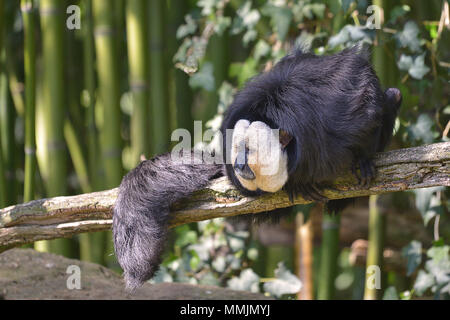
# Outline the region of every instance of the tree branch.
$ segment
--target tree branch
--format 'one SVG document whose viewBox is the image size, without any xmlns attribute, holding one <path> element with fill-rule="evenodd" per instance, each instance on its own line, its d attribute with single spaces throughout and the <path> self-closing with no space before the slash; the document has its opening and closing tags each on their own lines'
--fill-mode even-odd
<svg viewBox="0 0 450 320">
<path fill-rule="evenodd" d="M 0 245 L 3 249 L 36 241 L 65 237 L 84 232 L 92 232 L 110 229 L 112 221 L 111 209 L 116 199 L 118 188 L 111 190 L 74 196 L 38 200 L 5 208 L 0 210 Z M 324 190 L 324 195 L 331 199 L 348 198 L 437 186 L 450 186 L 450 141 L 412 148 L 398 150 L 377 154 L 375 160 L 378 175 L 367 189 L 358 185 L 356 180 L 349 171 Z M 195 193 L 190 197 L 174 205 L 172 212 L 171 227 L 187 223 L 215 218 L 262 212 L 309 202 L 300 197 L 296 198 L 293 203 L 289 201 L 286 193 L 281 191 L 273 194 L 266 194 L 257 198 L 243 196 L 224 177 L 212 181 L 210 186 Z"/>
</svg>

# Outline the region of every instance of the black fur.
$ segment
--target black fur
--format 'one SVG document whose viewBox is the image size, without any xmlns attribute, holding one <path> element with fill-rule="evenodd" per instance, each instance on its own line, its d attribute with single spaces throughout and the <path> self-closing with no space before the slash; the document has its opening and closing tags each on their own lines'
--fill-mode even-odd
<svg viewBox="0 0 450 320">
<path fill-rule="evenodd" d="M 383 92 L 380 86 L 379 81 L 368 60 L 368 54 L 355 47 L 334 55 L 324 56 L 317 56 L 298 50 L 282 59 L 271 71 L 258 76 L 251 81 L 237 94 L 224 119 L 222 126 L 224 150 L 230 150 L 229 142 L 226 138 L 225 129 L 233 129 L 238 120 L 263 121 L 272 127 L 286 130 L 293 138 L 287 147 L 289 179 L 284 188 L 292 198 L 299 194 L 308 199 L 320 201 L 327 200 L 320 194 L 320 187 L 325 183 L 333 180 L 339 172 L 359 164 L 361 171 L 360 181 L 367 184 L 374 173 L 371 160 L 376 152 L 384 149 L 391 136 L 396 115 L 401 102 L 401 95 L 398 89 L 391 88 Z M 227 160 L 226 171 L 229 178 L 243 193 L 250 195 L 258 195 L 262 192 L 245 190 L 235 176 L 229 153 L 224 153 L 224 159 Z M 329 211 L 338 211 L 346 204 L 346 200 L 340 201 L 328 201 Z"/>
<path fill-rule="evenodd" d="M 113 238 L 116 256 L 123 270 L 127 288 L 132 291 L 146 280 L 150 279 L 157 270 L 161 261 L 161 256 L 165 246 L 168 229 L 170 206 L 177 201 L 206 186 L 210 180 L 222 176 L 223 165 L 214 164 L 182 164 L 173 162 L 169 153 L 142 162 L 125 176 L 121 183 L 118 196 L 113 211 Z M 192 153 L 192 157 L 198 157 Z"/>
<path fill-rule="evenodd" d="M 297 51 L 281 60 L 271 71 L 258 76 L 248 83 L 236 96 L 223 121 L 222 130 L 233 129 L 236 122 L 241 119 L 262 121 L 274 128 L 283 129 L 294 138 L 287 146 L 289 179 L 285 187 L 291 198 L 299 194 L 311 200 L 325 201 L 319 190 L 323 184 L 334 179 L 339 172 L 351 168 L 356 172 L 356 167 L 360 166 L 359 180 L 366 185 L 374 174 L 374 168 L 371 160 L 375 153 L 384 149 L 392 133 L 395 118 L 401 102 L 401 95 L 398 89 L 391 88 L 383 92 L 366 54 L 354 48 L 329 56 L 318 56 Z M 169 153 L 141 163 L 124 178 L 120 186 L 118 198 L 114 207 L 113 222 L 113 233 L 116 255 L 121 266 L 124 270 L 127 287 L 133 289 L 152 277 L 159 265 L 167 234 L 170 206 L 175 202 L 206 186 L 211 179 L 222 175 L 223 164 L 201 164 L 183 165 L 172 162 Z M 245 195 L 260 195 L 260 191 L 253 192 L 245 189 L 236 178 L 231 164 L 226 164 L 226 171 L 229 178 Z M 329 211 L 339 211 L 348 201 L 328 201 Z M 230 153 L 226 134 L 224 134 L 224 159 L 229 161 Z"/>
</svg>

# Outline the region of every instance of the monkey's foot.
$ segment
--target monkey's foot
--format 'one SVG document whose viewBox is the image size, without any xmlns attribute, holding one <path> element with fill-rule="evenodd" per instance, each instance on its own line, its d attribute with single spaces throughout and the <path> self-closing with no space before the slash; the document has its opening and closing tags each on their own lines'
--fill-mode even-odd
<svg viewBox="0 0 450 320">
<path fill-rule="evenodd" d="M 354 176 L 358 179 L 358 183 L 359 185 L 364 187 L 368 187 L 370 183 L 374 178 L 376 174 L 376 169 L 374 164 L 372 160 L 370 159 L 365 158 L 361 158 L 353 162 L 352 167 L 352 172 Z M 360 170 L 360 175 L 358 175 L 357 168 L 358 165 Z"/>
<path fill-rule="evenodd" d="M 300 186 L 299 187 L 299 192 L 302 197 L 306 200 L 311 201 L 321 202 L 325 202 L 329 199 L 323 195 L 320 186 L 316 184 L 304 184 Z"/>
</svg>

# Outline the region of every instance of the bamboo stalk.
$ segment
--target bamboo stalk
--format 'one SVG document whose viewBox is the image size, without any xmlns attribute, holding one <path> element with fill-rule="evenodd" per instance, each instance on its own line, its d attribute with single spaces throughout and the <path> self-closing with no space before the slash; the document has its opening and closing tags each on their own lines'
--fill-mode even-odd
<svg viewBox="0 0 450 320">
<path fill-rule="evenodd" d="M 312 219 L 310 214 L 308 218 L 307 212 L 298 212 L 296 218 L 295 250 L 296 254 L 296 274 L 302 282 L 302 290 L 297 294 L 298 300 L 314 300 L 313 272 L 313 251 L 314 247 L 313 240 L 314 236 L 313 231 Z"/>
<path fill-rule="evenodd" d="M 151 151 L 153 155 L 167 151 L 169 144 L 168 136 L 170 136 L 169 127 L 168 97 L 167 78 L 167 72 L 165 56 L 166 55 L 165 46 L 164 20 L 165 16 L 164 11 L 165 0 L 155 0 L 148 2 L 150 38 L 150 73 L 151 121 L 152 132 L 151 130 L 152 142 Z"/>
<path fill-rule="evenodd" d="M 96 87 L 95 80 L 96 75 L 95 70 L 95 51 L 92 10 L 92 0 L 84 0 L 83 30 L 83 55 L 84 77 L 84 84 L 87 95 L 87 109 L 85 115 L 85 124 L 87 133 L 88 161 L 87 167 L 88 175 L 91 187 L 94 191 L 100 190 L 100 186 L 101 180 L 98 160 L 100 155 L 98 141 L 98 132 L 95 120 L 95 108 L 96 102 L 95 91 Z M 98 232 L 96 233 L 90 233 L 80 234 L 80 258 L 85 261 L 96 262 L 94 263 L 104 264 L 104 255 L 106 236 L 105 232 Z"/>
<path fill-rule="evenodd" d="M 381 296 L 378 294 L 379 288 L 374 285 L 367 285 L 371 282 L 370 277 L 374 277 L 373 273 L 368 273 L 369 267 L 374 266 L 378 267 L 381 272 L 383 261 L 384 241 L 385 216 L 382 214 L 377 206 L 378 195 L 371 195 L 369 198 L 369 223 L 368 227 L 369 231 L 368 236 L 368 245 L 366 265 L 366 277 L 364 295 L 364 300 L 375 300 Z M 381 279 L 381 275 L 379 275 L 379 279 Z"/>
<path fill-rule="evenodd" d="M 133 98 L 133 106 L 131 120 L 131 146 L 132 150 L 133 166 L 139 163 L 141 155 L 150 156 L 149 131 L 149 118 L 148 113 L 149 109 L 148 62 L 148 44 L 146 35 L 147 25 L 147 0 L 127 0 L 126 14 L 127 34 L 129 77 L 130 88 Z"/>
<path fill-rule="evenodd" d="M 120 132 L 121 122 L 119 79 L 118 65 L 117 60 L 116 31 L 114 23 L 114 3 L 109 0 L 93 0 L 93 5 L 94 31 L 97 60 L 98 81 L 99 87 L 99 97 L 102 109 L 102 121 L 100 135 L 103 164 L 105 172 L 105 184 L 101 187 L 110 188 L 118 186 L 122 178 L 121 144 L 122 145 Z"/>
<path fill-rule="evenodd" d="M 329 213 L 324 210 L 323 215 L 322 230 L 323 230 L 321 254 L 319 276 L 317 299 L 322 300 L 328 300 L 333 299 L 335 288 L 335 280 L 337 269 L 337 263 L 339 251 L 339 237 L 340 215 L 334 215 Z"/>
<path fill-rule="evenodd" d="M 92 5 L 92 12 L 94 24 L 94 33 L 99 93 L 99 103 L 97 106 L 101 107 L 102 122 L 100 125 L 100 131 L 101 157 L 103 162 L 105 181 L 101 187 L 104 188 L 110 188 L 118 186 L 121 181 L 123 173 L 121 153 L 122 145 L 122 141 L 120 132 L 121 122 L 119 78 L 119 71 L 117 57 L 117 51 L 119 46 L 116 40 L 117 34 L 116 23 L 119 17 L 116 17 L 116 7 L 119 3 L 117 1 L 103 0 L 93 0 Z M 112 259 L 105 255 L 106 252 L 114 252 L 107 247 L 107 239 L 111 239 L 110 233 L 104 233 L 96 235 L 90 239 L 98 241 L 95 246 L 90 247 L 93 251 L 93 258 L 104 262 Z"/>
<path fill-rule="evenodd" d="M 73 126 L 69 119 L 66 119 L 64 126 L 64 135 L 74 167 L 83 193 L 87 193 L 92 192 L 92 189 L 89 180 L 87 166 L 86 161 L 85 161 L 81 144 Z"/>
<path fill-rule="evenodd" d="M 64 23 L 62 2 L 58 0 L 41 0 L 40 5 L 40 16 L 42 35 L 43 73 L 43 97 L 44 119 L 47 139 L 46 146 L 48 157 L 46 162 L 41 165 L 46 166 L 47 178 L 45 182 L 47 194 L 50 196 L 62 195 L 67 192 L 67 186 L 66 182 L 67 172 L 66 164 L 67 158 L 63 128 L 66 109 L 66 93 L 64 71 L 65 54 L 64 53 L 64 33 L 66 27 Z M 47 250 L 67 256 L 72 256 L 73 251 L 70 240 L 64 239 L 59 239 L 48 244 L 44 243 L 36 243 L 35 248 L 42 250 Z"/>
<path fill-rule="evenodd" d="M 95 70 L 95 51 L 93 33 L 92 4 L 92 0 L 84 0 L 85 8 L 83 19 L 83 55 L 84 77 L 84 84 L 87 95 L 87 110 L 85 116 L 85 124 L 87 132 L 88 146 L 88 171 L 92 187 L 95 191 L 99 189 L 97 180 L 99 175 L 98 170 L 98 133 L 95 121 L 95 100 L 96 102 L 95 91 L 96 87 L 95 80 L 96 75 Z"/>
<path fill-rule="evenodd" d="M 35 62 L 36 58 L 35 51 L 35 30 L 36 26 L 35 19 L 35 14 L 32 1 L 28 0 L 22 0 L 21 5 L 24 27 L 24 58 L 25 80 L 25 138 L 25 166 L 24 189 L 24 203 L 34 199 L 36 164 L 36 150 L 35 127 L 35 83 L 36 79 L 35 72 Z"/>
<path fill-rule="evenodd" d="M 189 77 L 186 73 L 175 67 L 172 59 L 181 44 L 180 40 L 176 39 L 176 33 L 180 25 L 184 24 L 184 18 L 188 11 L 189 3 L 184 0 L 171 0 L 169 3 L 169 27 L 167 31 L 169 57 L 168 66 L 170 73 L 170 103 L 171 107 L 170 112 L 171 126 L 171 130 L 178 128 L 183 128 L 193 133 L 193 119 L 191 110 L 192 108 L 193 97 L 192 90 L 189 85 Z"/>
<path fill-rule="evenodd" d="M 0 76 L 0 129 L 1 133 L 0 135 L 2 139 L 0 152 L 2 153 L 4 175 L 7 188 L 5 188 L 6 199 L 6 205 L 10 205 L 16 202 L 16 192 L 15 169 L 16 165 L 15 156 L 15 112 L 8 85 L 9 81 L 8 72 L 4 69 Z M 7 50 L 6 45 L 3 49 L 3 54 L 0 54 L 0 65 L 6 66 L 6 56 L 5 51 Z"/>
<path fill-rule="evenodd" d="M 0 152 L 0 207 L 4 207 L 7 205 L 6 198 L 7 198 L 6 191 L 6 184 L 5 171 L 2 152 Z M 5 17 L 4 16 L 4 1 L 0 0 L 0 57 L 3 51 L 3 34 Z M 0 59 L 0 99 L 2 95 L 1 93 L 2 89 L 2 81 L 1 76 L 4 71 L 4 66 Z M 2 150 L 2 144 L 1 129 L 0 132 L 0 150 Z"/>
<path fill-rule="evenodd" d="M 3 163 L 3 169 L 6 187 L 5 190 L 6 197 L 5 198 L 6 205 L 10 205 L 16 202 L 17 195 L 15 173 L 16 166 L 15 122 L 15 111 L 11 96 L 12 92 L 10 87 L 9 89 L 11 75 L 15 72 L 12 56 L 13 48 L 12 39 L 10 35 L 12 31 L 14 22 L 13 18 L 16 7 L 16 3 L 4 4 L 4 18 L 2 22 L 3 27 L 2 35 L 3 41 L 2 49 L 0 52 L 0 121 L 1 140 L 2 139 L 0 152 L 2 153 Z"/>
</svg>

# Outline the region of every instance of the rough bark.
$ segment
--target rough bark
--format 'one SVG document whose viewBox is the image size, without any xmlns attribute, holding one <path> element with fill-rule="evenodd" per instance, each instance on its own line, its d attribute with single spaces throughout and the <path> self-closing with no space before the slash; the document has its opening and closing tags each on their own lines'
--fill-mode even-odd
<svg viewBox="0 0 450 320">
<path fill-rule="evenodd" d="M 32 201 L 27 203 L 0 209 L 0 246 L 6 248 L 40 240 L 67 237 L 80 233 L 107 230 L 112 225 L 111 209 L 116 199 L 118 188 L 105 191 L 66 197 L 58 197 Z M 324 195 L 331 199 L 348 198 L 437 186 L 450 186 L 450 141 L 412 148 L 398 150 L 377 154 L 375 161 L 377 176 L 369 187 L 362 187 L 358 185 L 355 177 L 348 172 L 324 189 Z M 244 214 L 261 212 L 309 202 L 300 197 L 290 202 L 286 193 L 282 191 L 257 197 L 244 197 L 224 177 L 215 180 L 206 188 L 197 192 L 190 197 L 174 205 L 172 214 L 171 227 L 187 223 L 221 217 L 227 217 Z"/>
</svg>

